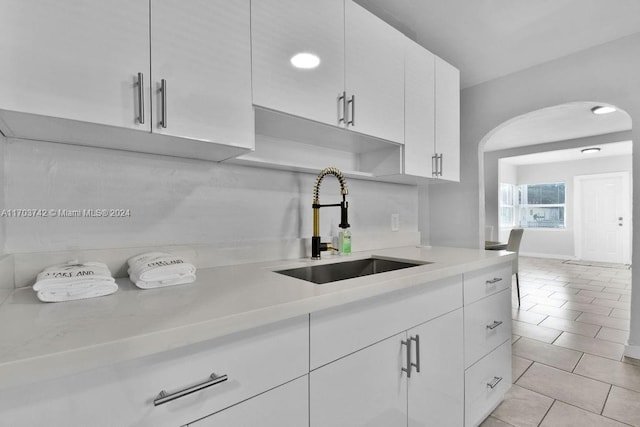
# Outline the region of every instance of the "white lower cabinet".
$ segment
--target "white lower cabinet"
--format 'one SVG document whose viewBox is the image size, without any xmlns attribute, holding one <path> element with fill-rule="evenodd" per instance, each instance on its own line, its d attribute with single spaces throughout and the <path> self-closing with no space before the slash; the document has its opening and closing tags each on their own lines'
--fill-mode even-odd
<svg viewBox="0 0 640 427">
<path fill-rule="evenodd" d="M 463 426 L 464 368 L 462 334 L 462 309 L 460 308 L 409 330 L 383 340 L 313 371 L 310 375 L 310 427 L 343 426 L 391 427 L 396 426 Z"/>
<path fill-rule="evenodd" d="M 505 394 L 511 386 L 511 263 L 509 263 L 464 274 L 464 294 L 465 298 L 464 313 L 465 399 L 465 427 L 478 426 L 502 400 Z"/>
<path fill-rule="evenodd" d="M 190 423 L 189 427 L 275 427 L 301 427 L 308 426 L 308 376 L 304 376 L 232 407 L 197 421 Z"/>
<path fill-rule="evenodd" d="M 20 427 L 25 426 L 181 426 L 222 410 L 308 373 L 308 315 L 201 343 L 79 374 L 36 384 L 0 390 L 0 426 Z M 217 383 L 210 377 L 214 372 L 218 376 L 226 375 L 226 381 Z M 165 391 L 165 401 L 159 399 L 161 391 Z"/>
<path fill-rule="evenodd" d="M 511 386 L 511 342 L 507 341 L 488 355 L 466 370 L 465 375 L 465 426 L 478 426 L 502 400 L 504 395 Z"/>
<path fill-rule="evenodd" d="M 406 350 L 401 344 L 406 338 L 406 333 L 403 332 L 334 362 L 310 373 L 310 427 L 348 426 L 353 427 L 365 426 L 370 427 L 405 427 L 407 422 L 407 379 L 401 370 L 406 356 Z"/>
<path fill-rule="evenodd" d="M 412 352 L 416 351 L 413 356 L 419 363 L 420 372 L 413 372 L 408 381 L 408 427 L 446 426 L 462 426 L 464 409 L 464 377 L 463 338 L 461 333 L 463 321 L 463 310 L 459 309 L 407 331 L 410 337 L 419 337 L 417 341 L 413 341 Z"/>
</svg>

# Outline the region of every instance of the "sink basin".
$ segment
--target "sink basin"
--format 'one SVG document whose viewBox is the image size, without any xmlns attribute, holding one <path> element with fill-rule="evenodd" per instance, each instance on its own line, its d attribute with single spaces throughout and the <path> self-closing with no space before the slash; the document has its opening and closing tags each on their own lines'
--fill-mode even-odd
<svg viewBox="0 0 640 427">
<path fill-rule="evenodd" d="M 319 284 L 323 284 L 364 276 L 413 267 L 432 263 L 425 262 L 398 260 L 371 257 L 371 258 L 327 264 L 311 266 L 275 271 L 277 273 Z"/>
</svg>

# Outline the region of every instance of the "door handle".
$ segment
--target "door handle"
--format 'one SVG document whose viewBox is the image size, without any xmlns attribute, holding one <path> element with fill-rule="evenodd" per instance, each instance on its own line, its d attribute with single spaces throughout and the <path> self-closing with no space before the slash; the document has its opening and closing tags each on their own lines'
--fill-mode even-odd
<svg viewBox="0 0 640 427">
<path fill-rule="evenodd" d="M 503 378 L 501 377 L 494 377 L 488 384 L 487 382 L 487 387 L 493 389 L 501 382 Z"/>
<path fill-rule="evenodd" d="M 502 324 L 504 323 L 501 321 L 496 321 L 494 320 L 492 324 L 488 325 L 486 325 L 486 328 L 490 330 L 493 330 Z"/>
<path fill-rule="evenodd" d="M 166 391 L 162 390 L 154 400 L 154 406 L 158 406 L 180 398 L 193 393 L 204 389 L 223 382 L 227 381 L 228 379 L 227 375 L 222 375 L 218 376 L 213 372 L 208 379 L 198 384 L 177 391 L 172 393 L 167 393 Z"/>
<path fill-rule="evenodd" d="M 347 100 L 346 93 L 344 90 L 341 95 L 341 96 L 338 97 L 338 110 L 340 110 L 340 104 L 342 104 L 342 115 L 340 118 L 340 111 L 338 111 L 339 118 L 338 119 L 338 124 L 343 123 L 347 124 Z"/>
<path fill-rule="evenodd" d="M 139 124 L 144 124 L 145 120 L 144 115 L 145 115 L 144 110 L 144 78 L 143 73 L 138 72 L 137 76 L 138 98 L 138 120 Z"/>
<path fill-rule="evenodd" d="M 439 165 L 438 172 L 439 176 L 442 176 L 443 174 L 443 155 L 441 152 L 439 155 Z"/>
<path fill-rule="evenodd" d="M 438 172 L 437 168 L 438 164 L 437 161 L 438 155 L 436 154 L 435 153 L 432 157 L 432 176 L 438 177 Z"/>
<path fill-rule="evenodd" d="M 410 341 L 414 341 L 416 345 L 416 363 L 411 363 L 411 366 L 415 367 L 417 373 L 420 373 L 420 339 L 418 334 L 416 334 L 415 337 L 410 337 L 409 339 Z"/>
<path fill-rule="evenodd" d="M 411 359 L 411 337 L 410 339 L 401 341 L 401 345 L 405 345 L 407 347 L 406 352 L 406 362 L 407 368 L 402 367 L 401 372 L 406 372 L 407 374 L 407 378 L 411 377 L 412 366 Z"/>
<path fill-rule="evenodd" d="M 167 128 L 167 84 L 165 79 L 161 79 L 161 85 L 160 89 L 161 95 L 161 117 L 160 126 L 163 128 Z"/>
<path fill-rule="evenodd" d="M 348 104 L 351 104 L 351 112 L 350 119 L 347 123 L 348 125 L 355 126 L 355 93 L 348 102 Z"/>
</svg>

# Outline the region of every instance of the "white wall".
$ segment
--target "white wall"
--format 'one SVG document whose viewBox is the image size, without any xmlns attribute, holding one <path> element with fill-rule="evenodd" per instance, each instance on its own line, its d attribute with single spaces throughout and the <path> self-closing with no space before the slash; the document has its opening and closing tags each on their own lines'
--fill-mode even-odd
<svg viewBox="0 0 640 427">
<path fill-rule="evenodd" d="M 631 140 L 640 142 L 640 54 L 640 32 L 636 34 L 466 89 L 461 92 L 461 183 L 433 186 L 430 190 L 430 239 L 432 244 L 468 247 L 479 247 L 484 234 L 480 232 L 480 223 L 484 228 L 484 189 L 480 187 L 479 172 L 480 168 L 479 145 L 492 130 L 514 117 L 546 107 L 579 101 L 590 101 L 611 103 L 626 111 L 631 116 L 634 127 Z M 634 275 L 631 312 L 630 352 L 640 358 L 640 275 Z M 633 186 L 634 198 L 634 224 L 640 224 L 640 181 Z M 633 239 L 633 264 L 640 265 L 640 227 L 635 227 Z M 640 172 L 640 150 L 633 150 L 633 169 Z M 640 174 L 636 174 L 635 180 L 640 180 Z"/>
<path fill-rule="evenodd" d="M 597 174 L 613 172 L 631 172 L 632 166 L 632 155 L 601 158 L 533 165 L 521 165 L 517 167 L 518 180 L 517 184 L 528 184 L 562 182 L 566 183 L 566 203 L 565 218 L 566 226 L 565 230 L 547 229 L 526 229 L 521 244 L 520 251 L 523 255 L 544 256 L 567 259 L 575 258 L 576 250 L 574 245 L 575 239 L 575 228 L 574 215 L 576 207 L 574 181 L 574 176 Z"/>
<path fill-rule="evenodd" d="M 312 231 L 312 193 L 315 175 L 265 169 L 61 144 L 10 139 L 6 143 L 4 187 L 6 192 L 4 199 L 7 208 L 78 209 L 114 208 L 131 209 L 131 218 L 6 218 L 5 252 L 10 253 L 147 246 L 167 244 L 208 244 L 221 247 L 231 243 L 311 237 Z M 400 213 L 402 231 L 418 231 L 418 187 L 348 179 L 350 209 L 349 216 L 356 251 L 360 233 L 390 232 L 390 214 Z M 321 202 L 327 203 L 340 201 L 337 180 L 330 176 L 323 181 L 320 193 Z M 340 214 L 337 208 L 321 209 L 321 233 L 329 236 L 332 222 L 337 227 Z"/>
<path fill-rule="evenodd" d="M 498 174 L 499 180 L 498 178 L 499 183 L 503 183 L 515 185 L 518 184 L 518 166 L 504 162 L 499 162 L 499 169 Z"/>
</svg>

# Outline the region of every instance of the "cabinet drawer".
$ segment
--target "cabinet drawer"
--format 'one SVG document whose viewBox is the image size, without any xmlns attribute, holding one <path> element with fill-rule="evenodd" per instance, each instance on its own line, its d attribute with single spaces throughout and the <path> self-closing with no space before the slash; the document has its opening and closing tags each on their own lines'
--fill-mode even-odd
<svg viewBox="0 0 640 427">
<path fill-rule="evenodd" d="M 9 425 L 21 425 L 170 426 L 182 425 L 221 410 L 307 373 L 308 369 L 308 315 L 296 318 L 228 336 L 91 371 L 50 381 L 0 391 L 0 412 Z M 162 389 L 170 394 L 205 381 L 212 373 L 228 375 L 228 380 L 155 407 L 154 401 Z"/>
<path fill-rule="evenodd" d="M 512 264 L 508 263 L 464 274 L 464 304 L 467 305 L 487 296 L 497 293 L 504 289 L 511 288 L 512 272 Z"/>
<path fill-rule="evenodd" d="M 511 337 L 511 293 L 510 289 L 505 289 L 498 293 L 480 300 L 464 308 L 465 365 L 465 368 L 469 366 Z"/>
<path fill-rule="evenodd" d="M 511 386 L 511 344 L 509 340 L 465 371 L 465 427 L 478 426 L 503 399 L 505 393 Z"/>
<path fill-rule="evenodd" d="M 316 368 L 367 346 L 453 310 L 462 306 L 462 277 L 459 275 L 406 289 L 310 314 L 310 325 L 311 369 Z"/>
<path fill-rule="evenodd" d="M 309 420 L 308 403 L 308 375 L 269 391 L 223 411 L 189 424 L 189 427 L 252 427 L 256 426 L 265 427 L 301 427 L 308 426 Z"/>
</svg>

